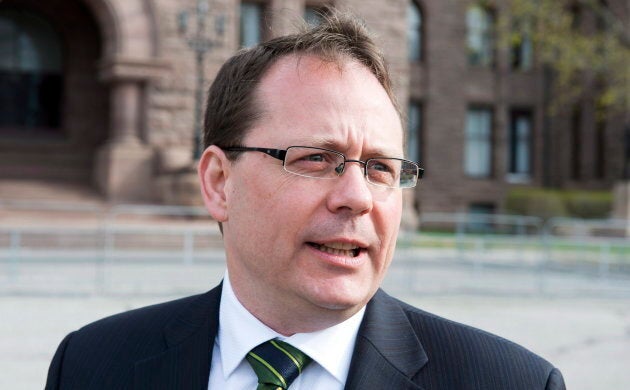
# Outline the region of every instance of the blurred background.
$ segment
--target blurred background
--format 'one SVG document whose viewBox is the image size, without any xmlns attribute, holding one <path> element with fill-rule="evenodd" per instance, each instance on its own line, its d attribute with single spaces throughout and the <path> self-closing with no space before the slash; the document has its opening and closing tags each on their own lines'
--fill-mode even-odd
<svg viewBox="0 0 630 390">
<path fill-rule="evenodd" d="M 494 332 L 520 343 L 553 362 L 563 371 L 569 389 L 630 388 L 630 153 L 630 3 L 626 0 L 114 0 L 0 0 L 0 335 L 0 388 L 22 389 L 43 388 L 48 363 L 64 334 L 100 317 L 136 307 L 207 290 L 221 279 L 224 267 L 221 239 L 216 225 L 202 208 L 194 166 L 199 155 L 204 94 L 222 63 L 239 49 L 294 30 L 303 23 L 316 24 L 331 6 L 360 15 L 383 48 L 390 67 L 407 133 L 407 156 L 425 168 L 425 177 L 414 191 L 406 191 L 403 227 L 395 260 L 384 286 L 386 290 L 426 310 Z"/>
</svg>

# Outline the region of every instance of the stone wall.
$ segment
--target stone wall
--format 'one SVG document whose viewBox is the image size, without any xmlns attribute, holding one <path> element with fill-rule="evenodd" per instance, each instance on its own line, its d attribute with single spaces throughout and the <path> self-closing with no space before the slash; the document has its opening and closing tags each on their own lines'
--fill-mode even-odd
<svg viewBox="0 0 630 390">
<path fill-rule="evenodd" d="M 423 14 L 423 60 L 414 64 L 407 60 L 406 16 L 408 0 L 258 0 L 267 5 L 268 37 L 293 31 L 306 6 L 333 4 L 338 8 L 352 11 L 364 19 L 385 51 L 401 107 L 405 109 L 409 100 L 420 102 L 423 108 L 422 162 L 427 174 L 413 196 L 422 211 L 465 211 L 473 203 L 494 204 L 500 211 L 505 193 L 514 186 L 541 186 L 546 176 L 552 185 L 562 188 L 611 188 L 621 174 L 623 118 L 614 118 L 607 124 L 603 151 L 606 162 L 602 178 L 594 172 L 595 119 L 591 103 L 584 101 L 579 156 L 571 155 L 570 109 L 558 112 L 551 122 L 551 160 L 545 163 L 541 157 L 544 150 L 544 79 L 540 70 L 514 71 L 510 67 L 508 50 L 498 49 L 495 67 L 484 68 L 468 66 L 466 51 L 466 11 L 470 1 L 417 0 Z M 165 176 L 195 167 L 192 159 L 196 78 L 195 57 L 178 25 L 180 11 L 194 12 L 197 0 L 76 0 L 40 2 L 32 0 L 4 0 L 0 6 L 35 7 L 60 28 L 65 39 L 67 54 L 66 93 L 63 116 L 63 131 L 80 147 L 60 149 L 47 144 L 49 155 L 73 155 L 88 150 L 89 157 L 79 164 L 91 165 L 96 155 L 96 165 L 92 179 L 107 199 L 157 201 L 176 198 L 162 194 Z M 464 172 L 464 131 L 467 108 L 476 106 L 490 107 L 494 112 L 492 176 L 482 179 L 469 178 Z M 515 182 L 507 176 L 509 110 L 523 107 L 532 110 L 534 115 L 532 175 L 528 181 Z M 206 54 L 204 66 L 205 91 L 222 63 L 238 49 L 240 0 L 214 0 L 209 11 L 225 15 L 225 31 L 218 46 Z M 571 166 L 574 159 L 579 160 L 583 174 L 578 178 L 571 177 Z M 181 178 L 173 181 L 188 189 L 190 180 Z M 15 155 L 29 149 L 11 144 Z M 195 19 L 191 14 L 188 27 L 194 33 Z M 497 12 L 503 12 L 504 2 L 498 2 Z M 6 142 L 0 139 L 0 150 Z"/>
</svg>

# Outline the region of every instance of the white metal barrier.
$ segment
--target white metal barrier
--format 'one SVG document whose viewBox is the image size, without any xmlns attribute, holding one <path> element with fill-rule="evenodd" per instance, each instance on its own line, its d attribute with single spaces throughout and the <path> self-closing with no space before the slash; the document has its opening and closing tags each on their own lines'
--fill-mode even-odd
<svg viewBox="0 0 630 390">
<path fill-rule="evenodd" d="M 128 205 L 105 207 L 23 202 L 11 204 L 0 203 L 0 293 L 118 293 L 149 293 L 167 285 L 178 291 L 199 290 L 199 286 L 206 286 L 208 273 L 220 274 L 225 266 L 220 233 L 203 208 L 178 206 Z M 630 242 L 627 237 L 628 221 L 622 220 L 588 221 L 568 219 L 553 219 L 546 221 L 533 217 L 506 215 L 493 215 L 426 213 L 420 216 L 420 232 L 401 234 L 398 245 L 397 258 L 392 268 L 410 283 L 405 288 L 413 289 L 412 285 L 427 268 L 448 267 L 471 271 L 474 277 L 497 271 L 528 273 L 536 280 L 538 291 L 544 292 L 549 274 L 578 273 L 597 278 L 598 283 L 612 281 L 617 277 L 630 278 Z M 47 212 L 44 223 L 30 224 L 2 225 L 2 211 L 19 209 Z M 88 222 L 67 225 L 66 220 L 54 217 L 54 212 L 89 215 Z"/>
</svg>

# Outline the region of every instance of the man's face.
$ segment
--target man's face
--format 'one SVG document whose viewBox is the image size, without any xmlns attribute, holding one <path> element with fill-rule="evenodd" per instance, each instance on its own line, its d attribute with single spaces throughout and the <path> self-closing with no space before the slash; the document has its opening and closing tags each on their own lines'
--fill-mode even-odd
<svg viewBox="0 0 630 390">
<path fill-rule="evenodd" d="M 348 163 L 342 176 L 331 180 L 301 177 L 284 171 L 281 161 L 259 152 L 247 152 L 231 163 L 225 186 L 226 219 L 223 224 L 230 280 L 240 301 L 255 314 L 313 319 L 323 314 L 335 313 L 344 319 L 357 312 L 372 296 L 380 284 L 392 259 L 401 216 L 402 201 L 401 190 L 378 187 L 366 182 L 361 164 Z M 244 139 L 243 146 L 285 149 L 290 146 L 312 146 L 332 149 L 344 153 L 348 159 L 365 159 L 378 156 L 403 157 L 401 124 L 396 111 L 385 91 L 368 69 L 356 62 L 346 62 L 342 65 L 326 63 L 312 56 L 297 57 L 291 56 L 280 60 L 264 76 L 257 92 L 257 98 L 262 107 L 263 116 Z"/>
</svg>

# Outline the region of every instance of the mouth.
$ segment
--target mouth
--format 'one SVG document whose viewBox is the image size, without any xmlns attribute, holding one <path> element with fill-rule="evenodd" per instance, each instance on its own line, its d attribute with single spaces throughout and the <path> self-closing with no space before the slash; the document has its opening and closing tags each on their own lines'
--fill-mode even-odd
<svg viewBox="0 0 630 390">
<path fill-rule="evenodd" d="M 312 242 L 308 242 L 308 245 L 320 251 L 334 255 L 338 256 L 351 257 L 357 257 L 365 249 L 353 244 L 348 243 L 334 242 L 323 244 Z"/>
</svg>

